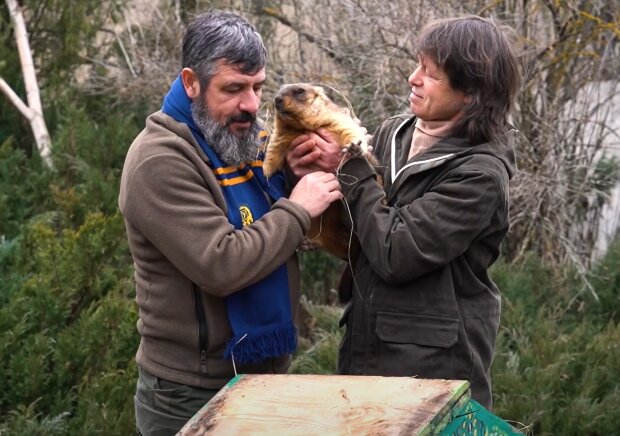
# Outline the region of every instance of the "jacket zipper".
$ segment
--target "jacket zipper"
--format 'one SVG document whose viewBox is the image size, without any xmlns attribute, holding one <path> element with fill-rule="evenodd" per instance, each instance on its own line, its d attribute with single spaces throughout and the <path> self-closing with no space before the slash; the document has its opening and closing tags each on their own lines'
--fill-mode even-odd
<svg viewBox="0 0 620 436">
<path fill-rule="evenodd" d="M 344 374 L 351 374 L 351 356 L 353 353 L 352 333 L 355 307 L 354 303 L 355 297 L 353 296 L 348 302 L 339 327 L 346 326 L 343 349 L 348 351 L 345 355 L 346 357 L 342 359 L 343 364 L 341 369 L 339 365 L 339 373 Z"/>
<path fill-rule="evenodd" d="M 200 371 L 203 373 L 207 373 L 207 360 L 208 338 L 208 329 L 206 317 L 204 309 L 202 294 L 196 283 L 192 283 L 192 288 L 194 295 L 195 314 L 197 318 L 198 324 L 200 359 Z"/>
<path fill-rule="evenodd" d="M 374 270 L 369 279 L 369 284 L 364 295 L 364 300 L 362 305 L 363 315 L 362 317 L 364 325 L 364 341 L 365 345 L 364 352 L 364 359 L 363 374 L 368 374 L 370 341 L 372 337 L 372 332 L 370 327 L 371 321 L 371 314 L 372 312 L 371 307 L 374 294 Z"/>
</svg>

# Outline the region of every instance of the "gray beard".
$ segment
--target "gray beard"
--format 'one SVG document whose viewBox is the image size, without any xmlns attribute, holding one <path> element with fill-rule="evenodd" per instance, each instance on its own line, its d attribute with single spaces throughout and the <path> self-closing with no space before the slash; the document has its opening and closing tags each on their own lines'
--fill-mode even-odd
<svg viewBox="0 0 620 436">
<path fill-rule="evenodd" d="M 211 116 L 207 105 L 202 98 L 198 98 L 193 101 L 192 108 L 192 117 L 195 124 L 203 134 L 208 144 L 215 152 L 223 163 L 229 166 L 238 166 L 255 160 L 258 154 L 260 144 L 258 136 L 261 129 L 254 119 L 251 126 L 243 136 L 236 136 L 229 130 L 228 125 L 232 120 L 228 119 L 226 125 L 221 124 Z"/>
</svg>

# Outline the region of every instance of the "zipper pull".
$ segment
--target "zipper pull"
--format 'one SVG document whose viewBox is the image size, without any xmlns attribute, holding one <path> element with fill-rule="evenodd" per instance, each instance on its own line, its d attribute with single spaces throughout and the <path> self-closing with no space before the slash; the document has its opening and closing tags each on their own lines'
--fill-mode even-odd
<svg viewBox="0 0 620 436">
<path fill-rule="evenodd" d="M 206 374 L 208 372 L 207 369 L 207 363 L 206 352 L 205 350 L 201 350 L 201 354 L 200 361 L 201 361 L 200 370 L 201 372 Z"/>
</svg>

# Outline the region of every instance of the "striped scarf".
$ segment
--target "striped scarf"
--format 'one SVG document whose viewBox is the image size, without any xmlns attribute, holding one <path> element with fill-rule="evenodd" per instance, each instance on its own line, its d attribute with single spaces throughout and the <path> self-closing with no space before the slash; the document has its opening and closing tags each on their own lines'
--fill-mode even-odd
<svg viewBox="0 0 620 436">
<path fill-rule="evenodd" d="M 234 353 L 234 361 L 240 363 L 257 363 L 266 359 L 294 352 L 297 344 L 296 330 L 292 321 L 287 270 L 285 264 L 281 266 L 261 280 L 227 297 L 226 304 L 228 317 L 233 333 L 225 349 L 224 358 L 232 358 Z M 198 143 L 209 159 L 209 164 L 218 181 L 227 203 L 227 219 L 237 230 L 259 219 L 270 210 L 271 204 L 267 196 L 274 202 L 284 195 L 284 176 L 281 172 L 271 177 L 268 183 L 263 174 L 262 165 L 262 153 L 254 162 L 236 167 L 225 166 L 207 143 L 203 135 L 193 121 L 191 113 L 191 99 L 187 96 L 180 75 L 173 83 L 169 92 L 164 99 L 162 111 L 176 120 L 187 125 Z"/>
</svg>

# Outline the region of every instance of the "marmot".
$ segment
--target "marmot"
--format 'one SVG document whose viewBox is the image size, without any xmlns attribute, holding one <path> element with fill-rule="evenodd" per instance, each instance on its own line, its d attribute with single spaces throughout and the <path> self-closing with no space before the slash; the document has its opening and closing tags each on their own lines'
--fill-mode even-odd
<svg viewBox="0 0 620 436">
<path fill-rule="evenodd" d="M 266 151 L 263 167 L 264 173 L 267 178 L 284 165 L 287 148 L 295 138 L 309 131 L 315 131 L 320 128 L 325 128 L 336 138 L 341 147 L 346 148 L 355 145 L 354 150 L 359 151 L 376 166 L 376 160 L 368 150 L 366 132 L 351 116 L 348 110 L 337 105 L 327 97 L 322 87 L 304 83 L 283 85 L 274 96 L 275 121 Z M 330 253 L 346 261 L 349 256 L 351 237 L 343 222 L 343 203 L 337 202 L 331 205 L 320 218 L 313 219 L 309 239 Z"/>
</svg>

